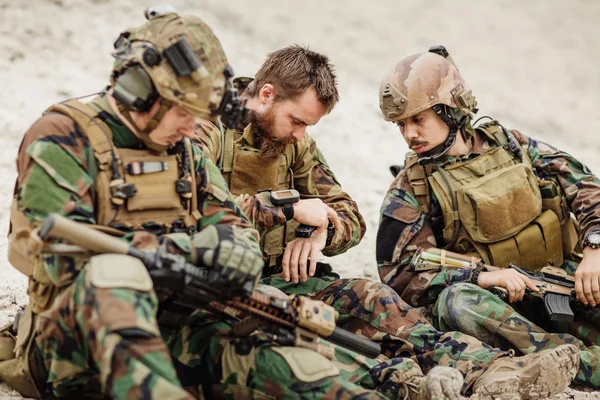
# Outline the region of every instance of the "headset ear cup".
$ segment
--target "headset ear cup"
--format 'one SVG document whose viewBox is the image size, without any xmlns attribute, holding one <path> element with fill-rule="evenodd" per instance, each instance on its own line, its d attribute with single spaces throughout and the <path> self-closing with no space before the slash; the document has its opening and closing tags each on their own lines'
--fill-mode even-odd
<svg viewBox="0 0 600 400">
<path fill-rule="evenodd" d="M 149 110 L 158 97 L 158 93 L 147 72 L 138 64 L 126 68 L 115 80 L 113 87 L 113 97 L 126 108 L 130 110 L 144 112 Z"/>
</svg>

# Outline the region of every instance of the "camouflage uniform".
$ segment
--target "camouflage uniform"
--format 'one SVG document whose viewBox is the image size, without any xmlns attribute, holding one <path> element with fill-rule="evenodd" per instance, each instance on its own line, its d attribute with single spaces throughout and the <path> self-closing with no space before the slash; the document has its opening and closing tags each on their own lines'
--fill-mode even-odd
<svg viewBox="0 0 600 400">
<path fill-rule="evenodd" d="M 527 300 L 511 307 L 486 290 L 468 283 L 472 269 L 449 270 L 413 274 L 409 268 L 411 258 L 417 248 L 444 247 L 439 221 L 441 212 L 438 201 L 432 191 L 428 214 L 423 211 L 408 180 L 406 170 L 402 170 L 391 185 L 383 202 L 377 241 L 377 258 L 379 273 L 382 280 L 398 292 L 403 299 L 413 306 L 428 306 L 433 314 L 433 323 L 439 330 L 458 330 L 469 334 L 494 346 L 506 349 L 515 349 L 525 354 L 553 347 L 563 343 L 575 343 L 581 350 L 581 366 L 575 381 L 600 389 L 600 370 L 598 366 L 600 354 L 599 317 L 598 311 L 588 308 L 575 308 L 576 318 L 574 323 L 567 326 L 554 326 L 544 315 L 543 306 L 534 300 Z M 556 177 L 564 192 L 568 194 L 568 202 L 580 225 L 580 237 L 585 237 L 589 231 L 600 224 L 600 209 L 593 205 L 598 203 L 600 182 L 584 165 L 571 156 L 549 145 L 526 136 L 517 131 L 511 132 L 530 157 L 535 173 L 541 177 Z M 472 138 L 472 151 L 459 160 L 473 159 L 496 145 L 479 131 Z M 562 266 L 569 274 L 573 274 L 577 266 L 576 260 L 566 259 Z M 454 157 L 443 157 L 433 162 L 438 166 L 450 165 L 458 160 Z M 564 333 L 550 333 L 563 330 Z"/>
<path fill-rule="evenodd" d="M 297 284 L 286 282 L 276 273 L 277 269 L 271 268 L 264 275 L 274 274 L 263 278 L 262 283 L 273 286 L 287 294 L 307 295 L 331 305 L 340 313 L 339 326 L 369 338 L 381 344 L 384 354 L 393 359 L 401 357 L 414 359 L 425 373 L 437 365 L 456 367 L 465 377 L 465 390 L 470 387 L 494 360 L 507 354 L 459 332 L 442 333 L 436 330 L 420 315 L 403 301 L 386 285 L 366 279 L 340 279 L 336 274 L 322 274 Z M 312 198 L 317 197 L 337 211 L 344 224 L 344 229 L 336 234 L 331 245 L 323 252 L 328 255 L 338 254 L 357 244 L 364 233 L 365 225 L 356 205 L 342 190 L 313 139 L 308 134 L 298 143 L 289 145 L 285 157 L 291 154 L 296 158 L 286 159 L 294 180 L 287 186 L 279 186 L 278 190 L 292 186 L 304 197 Z M 280 208 L 272 205 L 269 199 L 269 193 L 259 192 L 263 187 L 252 187 L 247 193 L 231 192 L 237 196 L 237 202 L 261 234 L 286 224 L 286 220 Z M 216 164 L 222 164 L 221 133 L 217 128 L 209 129 L 203 124 L 204 129 L 198 131 L 205 150 Z M 246 151 L 258 152 L 251 124 L 235 132 L 237 139 L 235 145 Z M 266 169 L 257 167 L 253 170 L 244 170 L 248 177 Z M 267 261 L 270 256 L 265 252 L 263 239 L 263 256 Z M 261 290 L 269 290 L 261 285 Z M 228 130 L 227 135 L 234 134 Z"/>
<path fill-rule="evenodd" d="M 216 332 L 226 333 L 233 321 L 198 309 L 189 325 L 174 327 L 187 333 L 196 318 L 205 321 L 192 331 L 202 337 L 205 348 L 191 348 L 187 339 L 168 347 L 161 337 L 164 313 L 157 319 L 159 300 L 153 289 L 152 279 L 143 264 L 127 256 L 109 254 L 90 257 L 47 254 L 43 252 L 35 260 L 28 290 L 31 300 L 24 318 L 19 324 L 16 357 L 0 362 L 0 377 L 12 384 L 10 366 L 24 367 L 33 380 L 33 384 L 18 387 L 25 395 L 46 397 L 192 398 L 177 379 L 190 377 L 186 372 L 199 365 L 202 369 L 198 376 L 207 391 L 229 393 L 228 397 L 263 398 L 284 393 L 290 398 L 354 398 L 370 392 L 340 378 L 339 370 L 326 360 L 314 359 L 306 370 L 307 359 L 319 356 L 307 350 L 274 346 L 266 340 L 238 340 L 239 345 Z M 226 241 L 241 260 L 254 260 L 253 265 L 262 267 L 257 234 L 232 198 L 216 166 L 193 144 L 184 152 L 179 144 L 158 150 L 146 132 L 131 132 L 109 104 L 104 94 L 87 105 L 72 101 L 52 108 L 27 131 L 21 144 L 17 161 L 18 178 L 15 188 L 15 206 L 10 218 L 20 216 L 37 226 L 51 212 L 85 224 L 99 224 L 103 230 L 129 213 L 131 225 L 121 224 L 111 230 L 129 231 L 122 239 L 143 249 L 145 240 L 164 239 L 168 251 L 184 255 L 191 264 L 208 254 L 220 259 L 217 248 Z M 223 91 L 212 90 L 226 85 L 226 60 L 218 42 L 208 27 L 197 19 L 180 18 L 163 6 L 146 15 L 152 20 L 140 28 L 121 36 L 115 45 L 119 55 L 113 76 L 113 94 L 120 107 L 132 99 L 130 106 L 120 110 L 123 117 L 131 122 L 128 110 L 142 110 L 151 85 L 162 99 L 154 124 L 173 102 L 195 116 L 206 116 L 217 109 Z M 158 167 L 177 175 L 171 177 L 169 190 L 174 191 L 179 172 L 190 173 L 193 206 L 175 194 L 175 207 L 164 206 L 154 215 L 158 218 L 174 209 L 189 210 L 194 223 L 172 219 L 173 224 L 143 225 L 153 219 L 134 221 L 133 202 L 116 209 L 112 191 L 98 179 L 117 157 L 135 153 L 143 160 L 127 164 L 121 157 L 117 172 L 131 180 L 137 164 Z M 137 215 L 148 215 L 155 211 L 163 193 L 158 193 Z M 232 235 L 229 239 L 212 236 L 212 245 L 203 237 L 219 228 Z M 97 138 L 109 143 L 112 154 L 98 153 Z M 107 223 L 100 222 L 102 206 L 115 213 Z M 175 168 L 165 168 L 162 162 L 144 160 L 173 159 Z M 151 186 L 158 184 L 157 171 L 153 169 Z M 244 274 L 234 263 L 224 268 Z M 185 364 L 193 359 L 190 350 L 198 351 L 194 365 Z M 252 278 L 261 272 L 253 266 L 248 275 Z M 139 69 L 141 64 L 148 68 L 145 76 Z M 4 328 L 0 333 L 4 339 L 10 332 Z M 211 245 L 212 252 L 202 252 Z M 201 96 L 210 93 L 209 101 Z M 180 69 L 175 76 L 174 64 Z"/>
</svg>

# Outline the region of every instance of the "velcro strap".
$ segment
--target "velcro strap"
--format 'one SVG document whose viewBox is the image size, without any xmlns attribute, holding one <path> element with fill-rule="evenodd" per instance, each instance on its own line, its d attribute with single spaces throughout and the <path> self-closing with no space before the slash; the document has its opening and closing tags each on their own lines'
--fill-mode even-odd
<svg viewBox="0 0 600 400">
<path fill-rule="evenodd" d="M 139 175 L 160 172 L 168 170 L 168 163 L 161 161 L 147 161 L 145 162 L 133 162 L 129 163 L 126 167 L 127 171 L 130 175 Z"/>
</svg>

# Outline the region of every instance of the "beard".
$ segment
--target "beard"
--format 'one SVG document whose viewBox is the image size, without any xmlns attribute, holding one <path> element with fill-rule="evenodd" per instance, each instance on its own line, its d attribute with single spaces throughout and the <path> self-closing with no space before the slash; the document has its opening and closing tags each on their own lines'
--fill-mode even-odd
<svg viewBox="0 0 600 400">
<path fill-rule="evenodd" d="M 253 110 L 249 110 L 248 116 L 256 138 L 256 142 L 260 149 L 260 157 L 265 161 L 274 161 L 281 155 L 285 153 L 285 150 L 288 145 L 297 143 L 297 139 L 293 137 L 286 137 L 280 138 L 275 135 L 275 104 L 265 114 L 261 115 Z"/>
</svg>

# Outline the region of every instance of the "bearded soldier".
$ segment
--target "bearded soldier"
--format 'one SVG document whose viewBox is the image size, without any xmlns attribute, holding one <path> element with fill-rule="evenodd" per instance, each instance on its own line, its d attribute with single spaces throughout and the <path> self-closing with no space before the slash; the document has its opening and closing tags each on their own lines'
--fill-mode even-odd
<svg viewBox="0 0 600 400">
<path fill-rule="evenodd" d="M 340 392 L 349 398 L 370 392 L 341 378 L 338 370 L 325 357 L 307 349 L 275 346 L 263 335 L 228 339 L 233 322 L 201 309 L 182 324 L 172 303 L 162 298 L 161 274 L 151 276 L 142 263 L 133 258 L 116 254 L 60 256 L 43 252 L 33 256 L 24 249 L 23 239 L 52 212 L 121 237 L 139 249 L 164 251 L 186 257 L 187 262 L 216 270 L 227 291 L 257 281 L 263 266 L 256 233 L 232 198 L 217 168 L 191 141 L 196 119 L 221 115 L 226 124 L 234 126 L 242 108 L 230 80 L 232 73 L 220 44 L 208 26 L 195 16 L 179 16 L 170 6 L 159 6 L 147 10 L 148 23 L 122 33 L 115 43 L 115 61 L 110 88 L 86 104 L 74 99 L 52 106 L 25 134 L 17 160 L 18 176 L 11 215 L 12 229 L 9 252 L 11 263 L 29 276 L 30 302 L 18 325 L 17 337 L 9 326 L 0 332 L 0 378 L 21 393 L 30 397 L 117 398 L 192 398 L 182 387 L 201 382 L 206 394 L 218 397 L 340 398 Z M 191 331 L 203 338 L 191 345 L 187 339 L 165 343 L 160 336 L 172 334 L 173 330 L 186 339 Z"/>
<path fill-rule="evenodd" d="M 390 187 L 383 202 L 377 241 L 377 259 L 380 277 L 413 306 L 431 305 L 434 326 L 443 331 L 459 330 L 500 348 L 516 350 L 526 354 L 568 343 L 575 343 L 580 348 L 581 362 L 575 382 L 600 389 L 600 340 L 597 310 L 593 309 L 600 301 L 599 283 L 600 275 L 600 237 L 596 234 L 600 226 L 600 182 L 585 165 L 566 153 L 492 120 L 477 124 L 472 123 L 472 113 L 476 111 L 476 101 L 470 89 L 442 46 L 403 58 L 383 79 L 380 90 L 380 106 L 385 120 L 395 123 L 412 151 L 406 155 L 405 164 Z M 511 263 L 528 270 L 537 271 L 548 265 L 559 267 L 574 277 L 574 288 L 580 304 L 573 304 L 576 318 L 572 324 L 552 323 L 546 315 L 540 297 L 524 296 L 527 291 L 536 292 L 540 290 L 529 277 L 513 268 L 505 269 Z M 481 259 L 487 264 L 503 268 L 497 271 L 487 271 L 483 263 L 473 263 L 471 268 L 447 269 L 416 273 L 410 269 L 411 259 L 417 250 L 437 247 Z M 506 288 L 510 306 L 486 289 L 494 286 Z"/>
<path fill-rule="evenodd" d="M 541 364 L 554 370 L 550 373 L 568 382 L 573 371 L 555 366 L 553 357 L 563 358 L 572 348 L 559 353 L 525 361 L 529 371 L 519 370 L 517 360 L 484 345 L 473 338 L 456 332 L 444 334 L 435 330 L 426 320 L 408 306 L 386 285 L 365 279 L 341 279 L 315 260 L 320 252 L 330 256 L 342 253 L 359 242 L 365 231 L 365 224 L 356 204 L 340 185 L 314 140 L 305 131 L 333 109 L 338 100 L 335 74 L 327 57 L 300 46 L 290 46 L 271 53 L 253 79 L 236 79 L 243 88 L 249 110 L 248 121 L 237 128 L 222 132 L 205 124 L 198 129 L 206 151 L 221 169 L 237 202 L 261 234 L 261 247 L 266 265 L 263 291 L 279 289 L 286 293 L 304 294 L 332 305 L 340 314 L 340 326 L 378 341 L 387 357 L 412 357 L 426 373 L 437 364 L 456 367 L 465 377 L 464 391 L 479 392 L 482 397 L 518 390 L 525 398 L 538 391 L 547 395 L 560 387 L 548 388 L 542 383 L 540 369 Z M 310 237 L 296 238 L 296 229 L 300 223 L 317 227 Z M 380 372 L 394 366 L 376 366 Z M 522 377 L 511 382 L 506 376 Z M 357 369 L 355 376 L 365 375 Z M 366 359 L 367 367 L 373 363 Z"/>
</svg>

